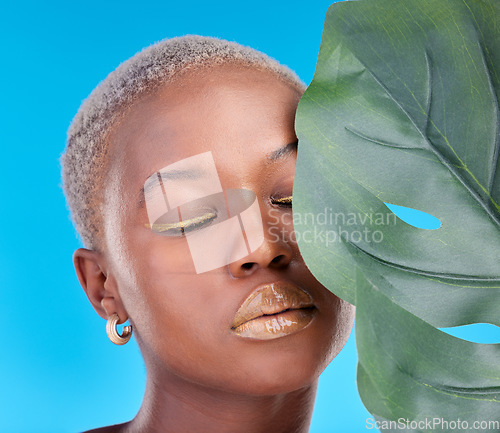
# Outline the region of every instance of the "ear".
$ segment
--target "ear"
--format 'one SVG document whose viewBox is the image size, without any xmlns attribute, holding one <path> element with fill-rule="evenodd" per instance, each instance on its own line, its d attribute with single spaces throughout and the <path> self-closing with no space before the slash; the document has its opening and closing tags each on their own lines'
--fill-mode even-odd
<svg viewBox="0 0 500 433">
<path fill-rule="evenodd" d="M 96 311 L 102 318 L 107 319 L 114 313 L 118 314 L 120 318 L 119 323 L 123 323 L 128 319 L 128 315 L 124 307 L 118 292 L 116 281 L 108 272 L 106 261 L 104 255 L 96 251 L 80 248 L 73 253 L 73 261 L 79 281 L 87 296 Z"/>
</svg>

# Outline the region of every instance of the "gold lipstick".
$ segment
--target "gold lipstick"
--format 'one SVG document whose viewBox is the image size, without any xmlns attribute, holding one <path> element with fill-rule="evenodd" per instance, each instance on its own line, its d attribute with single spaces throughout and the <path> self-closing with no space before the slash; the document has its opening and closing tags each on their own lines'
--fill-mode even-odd
<svg viewBox="0 0 500 433">
<path fill-rule="evenodd" d="M 232 330 L 238 335 L 243 337 L 264 340 L 279 338 L 302 330 L 312 321 L 317 311 L 314 305 L 312 297 L 302 289 L 292 283 L 276 282 L 261 286 L 254 290 L 243 303 L 235 315 L 232 325 Z"/>
</svg>

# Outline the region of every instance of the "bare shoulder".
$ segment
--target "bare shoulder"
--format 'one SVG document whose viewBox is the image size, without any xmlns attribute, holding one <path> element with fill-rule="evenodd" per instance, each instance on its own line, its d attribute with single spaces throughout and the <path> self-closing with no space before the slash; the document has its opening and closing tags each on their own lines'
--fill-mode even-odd
<svg viewBox="0 0 500 433">
<path fill-rule="evenodd" d="M 128 423 L 129 422 L 126 423 L 118 424 L 89 430 L 83 433 L 121 433 L 125 431 L 125 428 Z"/>
</svg>

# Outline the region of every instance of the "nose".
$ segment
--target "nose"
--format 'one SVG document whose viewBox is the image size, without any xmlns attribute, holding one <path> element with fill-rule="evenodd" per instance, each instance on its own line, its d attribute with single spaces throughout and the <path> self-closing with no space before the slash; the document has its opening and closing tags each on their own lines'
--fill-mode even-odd
<svg viewBox="0 0 500 433">
<path fill-rule="evenodd" d="M 238 278 L 247 276 L 261 269 L 267 268 L 272 269 L 285 269 L 291 261 L 293 256 L 293 249 L 285 238 L 282 232 L 279 236 L 276 232 L 271 233 L 264 226 L 264 239 L 262 244 L 254 251 L 245 257 L 228 265 L 229 271 L 233 277 Z"/>
</svg>

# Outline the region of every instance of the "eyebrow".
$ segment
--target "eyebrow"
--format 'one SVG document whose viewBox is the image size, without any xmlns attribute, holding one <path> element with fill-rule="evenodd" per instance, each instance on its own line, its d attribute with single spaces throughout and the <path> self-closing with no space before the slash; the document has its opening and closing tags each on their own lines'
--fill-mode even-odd
<svg viewBox="0 0 500 433">
<path fill-rule="evenodd" d="M 167 172 L 156 171 L 156 174 L 160 177 L 162 181 L 185 179 L 197 179 L 201 176 L 200 172 L 193 170 L 171 170 Z M 297 150 L 298 144 L 298 139 L 293 142 L 289 143 L 282 147 L 268 154 L 267 157 L 268 161 L 275 162 L 287 156 Z M 145 203 L 144 197 L 146 192 L 149 192 L 153 187 L 155 183 L 155 179 L 151 179 L 151 175 L 146 181 L 143 188 L 139 192 L 139 197 L 138 204 L 139 208 L 143 208 Z"/>
<path fill-rule="evenodd" d="M 198 179 L 204 174 L 196 170 L 171 170 L 166 172 L 158 171 L 154 172 L 157 176 L 156 178 L 152 177 L 154 175 L 149 176 L 144 185 L 139 192 L 139 197 L 138 204 L 140 208 L 144 207 L 145 202 L 144 199 L 145 194 L 153 189 L 157 179 L 161 179 L 162 182 L 166 181 L 179 180 L 194 179 Z"/>
<path fill-rule="evenodd" d="M 196 170 L 170 170 L 165 172 L 159 171 L 156 172 L 157 178 L 148 177 L 144 185 L 143 191 L 149 191 L 153 186 L 156 183 L 157 179 L 161 179 L 162 182 L 167 181 L 175 180 L 198 179 L 201 177 L 202 173 Z"/>
<path fill-rule="evenodd" d="M 297 150 L 298 142 L 298 140 L 295 141 L 290 143 L 281 148 L 274 151 L 268 155 L 268 159 L 272 162 L 274 162 L 292 153 Z"/>
</svg>

